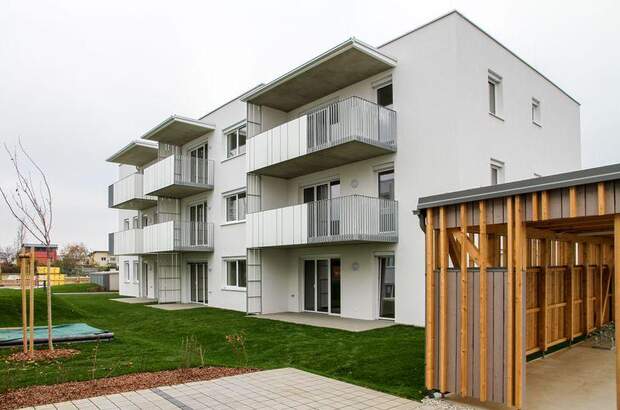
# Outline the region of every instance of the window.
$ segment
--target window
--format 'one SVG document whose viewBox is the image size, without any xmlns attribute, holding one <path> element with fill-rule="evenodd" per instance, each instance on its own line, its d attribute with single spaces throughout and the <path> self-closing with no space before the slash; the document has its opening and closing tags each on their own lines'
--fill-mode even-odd
<svg viewBox="0 0 620 410">
<path fill-rule="evenodd" d="M 139 220 L 138 216 L 134 216 L 132 219 L 132 229 L 135 229 L 139 228 Z"/>
<path fill-rule="evenodd" d="M 129 230 L 130 228 L 130 222 L 129 218 L 125 218 L 123 222 L 123 230 Z"/>
<path fill-rule="evenodd" d="M 208 184 L 208 162 L 207 158 L 208 154 L 208 144 L 204 144 L 190 151 L 189 150 L 190 164 L 189 168 L 190 176 L 190 182 L 202 184 Z"/>
<path fill-rule="evenodd" d="M 246 192 L 241 192 L 226 197 L 226 220 L 230 222 L 231 221 L 240 221 L 245 220 L 246 216 Z"/>
<path fill-rule="evenodd" d="M 138 261 L 134 261 L 133 264 L 133 280 L 134 282 L 138 282 L 139 274 L 139 263 Z"/>
<path fill-rule="evenodd" d="M 245 288 L 247 285 L 246 260 L 242 259 L 237 260 L 230 260 L 226 262 L 227 270 L 227 286 L 234 287 Z"/>
<path fill-rule="evenodd" d="M 500 118 L 502 109 L 502 78 L 498 75 L 489 70 L 488 75 L 488 109 L 489 113 Z"/>
<path fill-rule="evenodd" d="M 394 195 L 394 170 L 389 170 L 387 171 L 379 172 L 378 177 L 378 184 L 379 198 L 390 200 L 394 200 L 395 196 Z"/>
<path fill-rule="evenodd" d="M 495 160 L 491 160 L 490 168 L 491 174 L 491 185 L 496 185 L 504 183 L 504 163 L 500 161 Z"/>
<path fill-rule="evenodd" d="M 388 107 L 392 106 L 393 102 L 393 88 L 392 84 L 389 84 L 377 89 L 377 104 L 381 106 Z"/>
<path fill-rule="evenodd" d="M 129 261 L 125 261 L 124 264 L 125 283 L 130 281 L 130 266 Z"/>
<path fill-rule="evenodd" d="M 227 157 L 230 158 L 245 153 L 246 147 L 247 126 L 244 125 L 231 131 L 226 134 L 227 142 Z"/>
<path fill-rule="evenodd" d="M 143 228 L 148 226 L 149 224 L 148 219 L 148 215 L 143 215 L 142 218 L 142 226 Z"/>
<path fill-rule="evenodd" d="M 534 98 L 532 99 L 531 110 L 531 118 L 533 123 L 537 125 L 541 125 L 541 112 L 540 103 L 541 102 Z"/>
</svg>

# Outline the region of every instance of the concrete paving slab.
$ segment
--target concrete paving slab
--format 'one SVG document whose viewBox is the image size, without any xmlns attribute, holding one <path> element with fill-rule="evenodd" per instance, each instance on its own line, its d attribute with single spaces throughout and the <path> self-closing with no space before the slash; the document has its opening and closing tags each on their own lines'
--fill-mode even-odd
<svg viewBox="0 0 620 410">
<path fill-rule="evenodd" d="M 360 332 L 393 326 L 395 322 L 387 320 L 367 320 L 344 318 L 320 313 L 302 312 L 284 312 L 280 313 L 258 315 L 252 316 L 256 318 L 282 321 L 291 323 L 343 330 L 353 332 Z"/>
<path fill-rule="evenodd" d="M 156 304 L 150 305 L 147 307 L 168 311 L 188 310 L 191 309 L 202 308 L 206 307 L 205 305 L 197 304 L 170 303 L 172 304 Z"/>
<path fill-rule="evenodd" d="M 148 298 L 134 297 L 126 297 L 122 298 L 114 298 L 109 300 L 125 303 L 132 304 L 144 304 L 155 303 L 158 301 L 155 299 Z"/>
</svg>

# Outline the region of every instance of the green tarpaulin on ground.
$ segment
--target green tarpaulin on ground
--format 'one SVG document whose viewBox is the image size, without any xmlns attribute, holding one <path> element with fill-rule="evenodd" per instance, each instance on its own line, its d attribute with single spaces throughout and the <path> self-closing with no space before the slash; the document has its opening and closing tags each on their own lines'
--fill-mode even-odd
<svg viewBox="0 0 620 410">
<path fill-rule="evenodd" d="M 53 325 L 52 330 L 52 338 L 54 342 L 62 342 L 98 340 L 107 340 L 113 338 L 113 333 L 106 330 L 96 328 L 84 323 L 74 323 L 68 324 Z M 0 346 L 13 346 L 22 344 L 22 328 L 0 328 Z M 34 331 L 35 344 L 47 343 L 48 339 L 48 331 L 47 326 L 35 326 Z"/>
</svg>

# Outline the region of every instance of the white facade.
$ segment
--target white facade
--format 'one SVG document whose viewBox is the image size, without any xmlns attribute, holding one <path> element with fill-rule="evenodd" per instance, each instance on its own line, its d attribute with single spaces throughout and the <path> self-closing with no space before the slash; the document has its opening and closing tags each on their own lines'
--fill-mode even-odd
<svg viewBox="0 0 620 410">
<path fill-rule="evenodd" d="M 211 306 L 258 313 L 315 310 L 361 319 L 393 318 L 398 323 L 424 325 L 424 237 L 413 212 L 420 196 L 556 173 L 580 168 L 580 105 L 563 91 L 455 11 L 376 49 L 353 39 L 264 86 L 226 104 L 199 120 L 212 128 L 203 132 L 189 127 L 149 134 L 148 139 L 159 140 L 158 158 L 148 164 L 172 160 L 170 154 L 191 158 L 192 149 L 207 146 L 210 183 L 173 184 L 165 193 L 179 198 L 157 197 L 156 205 L 138 210 L 119 210 L 119 232 L 127 228 L 125 219 L 151 220 L 140 236 L 138 232 L 117 234 L 113 242 L 119 256 L 120 294 L 155 297 L 161 302 L 201 300 Z M 174 223 L 183 237 L 194 205 L 206 203 L 206 220 L 212 227 L 212 247 L 176 247 Z M 231 157 L 227 134 L 244 125 L 247 118 L 248 141 L 241 149 L 239 136 Z M 173 241 L 152 248 L 145 231 L 165 228 L 152 225 L 156 221 L 173 233 L 152 236 L 159 241 Z M 380 192 L 379 178 L 388 178 L 393 169 L 393 192 Z M 337 77 L 339 64 L 346 64 L 348 57 L 357 59 L 345 76 Z M 379 100 L 378 90 L 391 84 L 392 100 Z M 207 268 L 205 283 L 193 273 L 198 263 Z M 174 137 L 174 132 L 184 137 L 175 148 L 161 145 Z M 246 258 L 247 292 L 239 273 Z M 323 87 L 317 77 L 323 69 L 331 74 Z M 304 77 L 314 69 L 313 86 L 304 86 Z M 126 261 L 132 271 L 137 261 L 138 275 L 125 275 Z M 120 178 L 137 168 L 121 165 Z M 192 293 L 190 281 L 198 285 L 204 297 Z M 166 174 L 172 181 L 173 165 L 167 164 Z M 154 183 L 145 174 L 144 187 Z M 228 197 L 237 205 L 227 210 Z M 123 162 L 120 152 L 114 162 Z M 333 90 L 339 80 L 343 86 Z"/>
</svg>

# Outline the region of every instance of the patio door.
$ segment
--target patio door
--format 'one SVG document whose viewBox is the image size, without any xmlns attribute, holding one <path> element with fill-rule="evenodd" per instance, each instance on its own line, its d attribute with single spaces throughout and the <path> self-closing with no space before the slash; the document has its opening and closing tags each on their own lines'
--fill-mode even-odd
<svg viewBox="0 0 620 410">
<path fill-rule="evenodd" d="M 148 293 L 149 285 L 149 280 L 148 275 L 149 277 L 148 265 L 145 261 L 142 264 L 142 297 L 149 297 Z"/>
<path fill-rule="evenodd" d="M 379 318 L 394 319 L 395 317 L 395 269 L 394 256 L 383 256 L 379 258 Z"/>
<path fill-rule="evenodd" d="M 328 258 L 324 259 L 312 259 L 304 260 L 304 310 L 306 311 L 336 314 L 340 314 L 341 310 L 341 267 L 339 258 Z"/>
<path fill-rule="evenodd" d="M 394 180 L 394 170 L 389 170 L 378 173 L 378 197 L 380 198 L 379 205 L 379 232 L 396 232 L 396 217 L 395 208 L 392 201 L 395 199 L 394 188 L 395 187 Z"/>
<path fill-rule="evenodd" d="M 206 164 L 207 154 L 207 145 L 205 144 L 194 149 L 189 152 L 190 162 L 189 168 L 190 176 L 190 182 L 194 183 L 203 184 L 207 184 L 207 168 Z"/>
<path fill-rule="evenodd" d="M 207 208 L 207 202 L 201 202 L 203 203 L 196 204 L 189 207 L 189 217 L 190 221 L 189 232 L 189 244 L 192 246 L 206 245 L 207 236 L 206 236 Z"/>
<path fill-rule="evenodd" d="M 190 293 L 190 302 L 205 304 L 208 302 L 208 286 L 207 263 L 189 263 Z"/>
<path fill-rule="evenodd" d="M 303 199 L 304 203 L 308 203 L 308 233 L 309 237 L 325 236 L 332 235 L 338 235 L 340 230 L 340 214 L 338 204 L 334 199 L 340 196 L 340 180 L 330 181 L 332 182 L 305 187 L 303 191 Z"/>
</svg>

